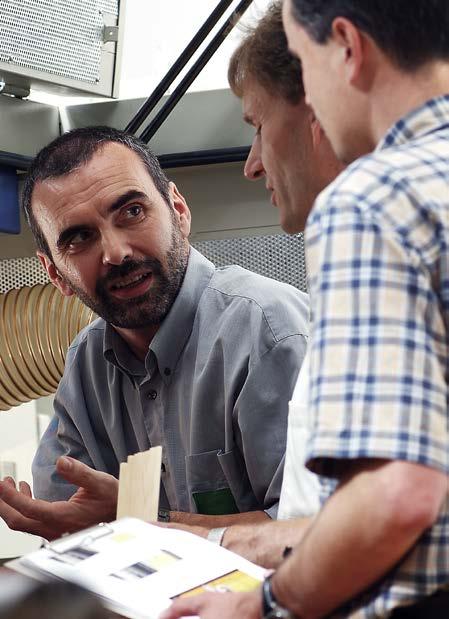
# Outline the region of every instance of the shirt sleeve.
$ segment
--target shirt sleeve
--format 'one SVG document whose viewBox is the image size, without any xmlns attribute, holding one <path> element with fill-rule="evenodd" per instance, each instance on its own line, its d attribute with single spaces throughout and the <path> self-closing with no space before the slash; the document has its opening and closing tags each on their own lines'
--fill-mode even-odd
<svg viewBox="0 0 449 619">
<path fill-rule="evenodd" d="M 264 354 L 250 370 L 244 385 L 235 403 L 234 414 L 236 422 L 236 443 L 242 454 L 251 488 L 259 503 L 270 517 L 276 517 L 281 488 L 286 444 L 286 436 L 288 405 L 306 349 L 306 337 L 302 335 L 291 335 L 278 342 Z"/>
<path fill-rule="evenodd" d="M 278 519 L 288 519 L 302 517 L 311 517 L 319 511 L 320 501 L 320 488 L 319 477 L 308 470 L 305 465 L 305 460 L 310 430 L 310 424 L 308 407 L 309 371 L 310 355 L 306 353 L 289 406 L 287 440 L 286 453 L 281 495 L 279 505 Z"/>
<path fill-rule="evenodd" d="M 98 470 L 107 471 L 106 467 L 98 448 L 91 423 L 83 386 L 83 380 L 78 368 L 78 364 L 74 360 L 76 348 L 69 348 L 64 374 L 57 389 L 54 401 L 54 414 L 47 429 L 41 439 L 32 464 L 33 484 L 34 495 L 38 498 L 50 501 L 67 500 L 78 488 L 70 484 L 56 473 L 56 461 L 61 456 L 70 456 Z"/>
<path fill-rule="evenodd" d="M 76 492 L 77 487 L 65 481 L 56 471 L 56 461 L 61 456 L 71 456 L 92 467 L 92 462 L 83 446 L 75 426 L 68 415 L 55 402 L 55 413 L 41 439 L 32 464 L 33 484 L 34 497 L 50 501 L 67 500 Z"/>
<path fill-rule="evenodd" d="M 445 380 L 447 341 L 438 295 L 433 287 L 431 265 L 425 264 L 414 240 L 376 215 L 377 207 L 354 206 L 355 198 L 335 193 L 328 198 L 324 209 L 319 201 L 306 231 L 307 255 L 312 312 L 310 349 L 311 355 L 309 407 L 314 421 L 308 452 L 308 466 L 315 472 L 336 477 L 345 460 L 360 458 L 382 458 L 404 460 L 423 464 L 448 472 L 447 386 Z M 397 208 L 407 208 L 399 202 Z"/>
</svg>

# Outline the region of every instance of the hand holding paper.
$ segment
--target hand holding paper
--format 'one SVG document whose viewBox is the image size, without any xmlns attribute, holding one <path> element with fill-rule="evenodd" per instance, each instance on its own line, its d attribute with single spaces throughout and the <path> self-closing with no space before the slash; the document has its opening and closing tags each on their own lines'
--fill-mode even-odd
<svg viewBox="0 0 449 619">
<path fill-rule="evenodd" d="M 197 616 L 201 619 L 234 619 L 238 617 L 244 617 L 247 619 L 260 619 L 262 616 L 262 606 L 261 604 L 262 596 L 259 588 L 255 592 L 234 594 L 236 593 L 206 593 L 190 598 L 178 598 L 169 609 L 165 611 L 161 614 L 159 619 L 178 619 L 185 617 Z"/>
</svg>

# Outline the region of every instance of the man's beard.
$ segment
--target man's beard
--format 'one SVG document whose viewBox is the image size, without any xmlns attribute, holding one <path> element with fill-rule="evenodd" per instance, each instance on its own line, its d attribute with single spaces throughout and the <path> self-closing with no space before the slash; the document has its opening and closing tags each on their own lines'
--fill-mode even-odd
<svg viewBox="0 0 449 619">
<path fill-rule="evenodd" d="M 187 266 L 189 251 L 175 223 L 173 229 L 171 246 L 166 255 L 166 264 L 165 268 L 157 258 L 149 258 L 140 261 L 128 260 L 119 265 L 111 265 L 108 274 L 96 282 L 95 297 L 89 296 L 86 292 L 65 278 L 67 283 L 83 303 L 110 324 L 120 328 L 137 329 L 160 324 L 168 313 L 180 289 Z M 142 272 L 143 268 L 151 271 L 152 282 L 149 290 L 143 295 L 127 299 L 115 299 L 109 291 L 111 284 L 119 278 L 128 276 L 134 272 Z"/>
</svg>

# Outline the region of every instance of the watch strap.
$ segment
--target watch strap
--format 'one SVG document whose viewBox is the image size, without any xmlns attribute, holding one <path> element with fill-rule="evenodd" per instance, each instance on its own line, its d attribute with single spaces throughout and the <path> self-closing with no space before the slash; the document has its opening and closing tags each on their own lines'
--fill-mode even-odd
<svg viewBox="0 0 449 619">
<path fill-rule="evenodd" d="M 268 616 L 272 611 L 275 605 L 275 600 L 272 593 L 271 587 L 271 583 L 272 573 L 264 580 L 262 588 L 262 603 L 263 617 Z"/>
<path fill-rule="evenodd" d="M 170 511 L 167 509 L 163 508 L 159 508 L 158 513 L 158 521 L 161 522 L 170 522 Z"/>
<path fill-rule="evenodd" d="M 272 583 L 271 581 L 273 573 L 264 580 L 262 588 L 262 601 L 263 619 L 294 619 L 295 615 L 289 610 L 279 604 L 272 590 Z"/>
<path fill-rule="evenodd" d="M 207 536 L 208 541 L 210 541 L 216 544 L 221 546 L 222 544 L 224 535 L 227 529 L 227 527 L 220 527 L 218 528 L 214 528 L 210 530 Z"/>
</svg>

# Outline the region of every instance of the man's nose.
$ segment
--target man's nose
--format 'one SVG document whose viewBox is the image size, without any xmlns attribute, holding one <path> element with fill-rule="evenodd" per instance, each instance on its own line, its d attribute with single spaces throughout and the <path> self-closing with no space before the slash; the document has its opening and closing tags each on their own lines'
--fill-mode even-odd
<svg viewBox="0 0 449 619">
<path fill-rule="evenodd" d="M 111 264 L 116 265 L 122 264 L 126 260 L 132 258 L 132 249 L 127 235 L 120 231 L 108 231 L 102 235 L 102 260 L 105 265 Z"/>
<path fill-rule="evenodd" d="M 244 173 L 245 177 L 249 180 L 257 180 L 265 176 L 265 171 L 262 162 L 261 156 L 260 139 L 256 136 L 253 142 L 248 156 L 244 168 Z"/>
</svg>

